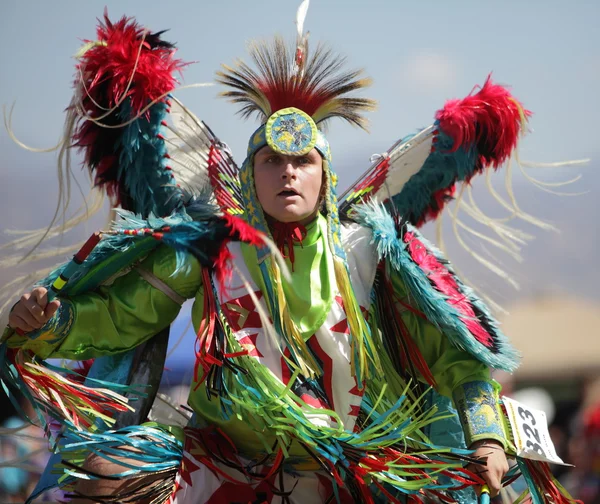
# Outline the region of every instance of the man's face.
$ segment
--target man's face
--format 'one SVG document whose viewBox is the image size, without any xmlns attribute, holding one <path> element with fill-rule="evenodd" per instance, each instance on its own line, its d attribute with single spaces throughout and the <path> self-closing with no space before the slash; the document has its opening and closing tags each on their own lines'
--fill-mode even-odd
<svg viewBox="0 0 600 504">
<path fill-rule="evenodd" d="M 254 155 L 254 174 L 256 194 L 264 212 L 271 217 L 281 222 L 299 222 L 303 224 L 311 221 L 318 211 L 323 177 L 322 159 L 316 148 L 303 156 L 288 156 L 274 152 L 269 146 L 265 146 Z"/>
</svg>

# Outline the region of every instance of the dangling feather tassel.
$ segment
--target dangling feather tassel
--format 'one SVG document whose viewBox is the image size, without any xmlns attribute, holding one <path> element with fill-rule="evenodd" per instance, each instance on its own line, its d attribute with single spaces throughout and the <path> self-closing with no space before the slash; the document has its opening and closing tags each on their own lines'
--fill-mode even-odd
<svg viewBox="0 0 600 504">
<path fill-rule="evenodd" d="M 91 427 L 99 419 L 109 426 L 115 423 L 114 417 L 115 413 L 134 410 L 128 403 L 127 398 L 107 388 L 92 388 L 84 385 L 59 373 L 59 371 L 67 371 L 73 375 L 77 375 L 74 371 L 61 369 L 51 366 L 43 361 L 39 361 L 29 353 L 21 350 L 8 350 L 3 346 L 1 351 L 7 353 L 1 357 L 3 366 L 2 383 L 9 390 L 19 390 L 27 396 L 42 411 L 54 418 L 67 422 L 78 429 Z M 97 384 L 109 386 L 108 384 L 97 382 Z M 118 387 L 125 391 L 126 387 Z"/>
<path fill-rule="evenodd" d="M 517 462 L 523 476 L 527 482 L 529 489 L 529 494 L 533 504 L 583 504 L 583 501 L 573 499 L 566 490 L 556 479 L 553 475 L 547 463 L 526 459 L 517 458 Z"/>
</svg>

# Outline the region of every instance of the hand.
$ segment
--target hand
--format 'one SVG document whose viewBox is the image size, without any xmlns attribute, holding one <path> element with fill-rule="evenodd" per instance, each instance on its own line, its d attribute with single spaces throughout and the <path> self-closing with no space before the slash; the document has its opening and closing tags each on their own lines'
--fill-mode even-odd
<svg viewBox="0 0 600 504">
<path fill-rule="evenodd" d="M 42 287 L 37 287 L 29 293 L 24 294 L 13 308 L 9 316 L 9 326 L 14 329 L 20 330 L 24 332 L 29 332 L 41 328 L 56 312 L 60 305 L 60 301 L 55 299 L 48 304 L 47 289 Z"/>
<path fill-rule="evenodd" d="M 493 440 L 480 440 L 472 444 L 470 449 L 474 450 L 473 458 L 477 459 L 486 460 L 485 465 L 475 464 L 471 464 L 466 468 L 474 473 L 480 475 L 489 488 L 491 497 L 495 497 L 499 492 L 502 486 L 502 479 L 509 469 L 508 461 L 507 461 L 503 446 L 497 441 Z"/>
</svg>

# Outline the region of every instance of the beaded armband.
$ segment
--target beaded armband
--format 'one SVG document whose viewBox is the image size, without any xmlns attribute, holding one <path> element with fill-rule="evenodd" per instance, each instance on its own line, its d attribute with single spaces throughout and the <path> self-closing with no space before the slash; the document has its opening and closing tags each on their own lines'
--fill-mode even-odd
<svg viewBox="0 0 600 504">
<path fill-rule="evenodd" d="M 500 408 L 498 391 L 500 387 L 495 382 L 473 381 L 459 386 L 453 390 L 453 398 L 464 432 L 467 446 L 471 446 L 474 442 L 484 439 L 492 439 L 501 443 L 506 451 L 508 444 L 504 426 L 503 414 Z"/>
</svg>

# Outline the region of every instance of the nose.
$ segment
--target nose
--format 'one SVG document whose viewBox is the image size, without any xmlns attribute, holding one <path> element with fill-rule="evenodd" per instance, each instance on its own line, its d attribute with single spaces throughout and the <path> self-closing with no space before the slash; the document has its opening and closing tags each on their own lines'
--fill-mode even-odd
<svg viewBox="0 0 600 504">
<path fill-rule="evenodd" d="M 282 170 L 281 176 L 282 180 L 292 180 L 296 178 L 296 169 L 295 164 L 291 159 L 287 159 L 285 162 L 283 172 Z"/>
</svg>

